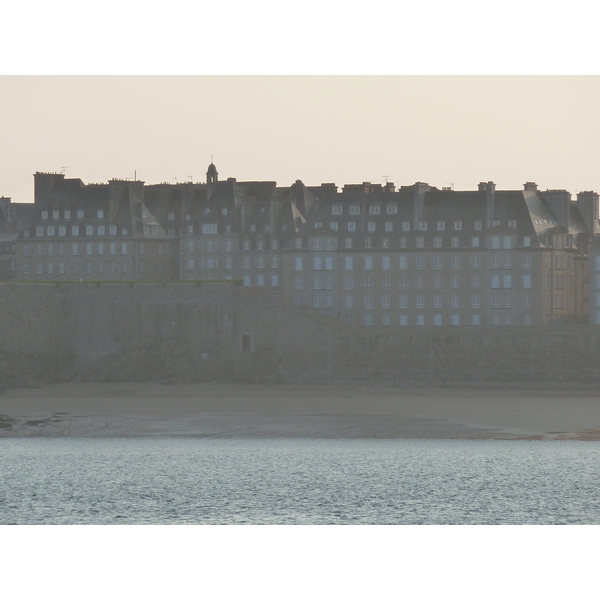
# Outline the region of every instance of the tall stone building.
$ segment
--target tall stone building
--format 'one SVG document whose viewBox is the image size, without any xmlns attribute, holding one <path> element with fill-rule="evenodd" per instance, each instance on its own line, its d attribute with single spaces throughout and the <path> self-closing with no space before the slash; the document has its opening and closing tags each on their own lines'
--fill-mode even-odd
<svg viewBox="0 0 600 600">
<path fill-rule="evenodd" d="M 421 182 L 396 189 L 393 183 L 344 185 L 340 191 L 332 182 L 308 187 L 299 180 L 287 188 L 270 181 L 220 180 L 216 167 L 210 163 L 205 182 L 146 185 L 141 181 L 110 180 L 107 184 L 88 184 L 56 174 L 35 173 L 35 205 L 14 241 L 14 278 L 23 281 L 101 280 L 236 280 L 241 284 L 336 317 L 351 326 L 387 327 L 432 326 L 526 325 L 576 322 L 588 317 L 588 261 L 593 239 L 599 232 L 598 193 L 581 192 L 574 201 L 566 190 L 538 190 L 536 184 L 527 182 L 522 190 L 497 190 L 494 182 L 483 182 L 473 191 L 442 190 Z M 594 304 L 600 292 L 600 278 L 592 295 Z"/>
</svg>

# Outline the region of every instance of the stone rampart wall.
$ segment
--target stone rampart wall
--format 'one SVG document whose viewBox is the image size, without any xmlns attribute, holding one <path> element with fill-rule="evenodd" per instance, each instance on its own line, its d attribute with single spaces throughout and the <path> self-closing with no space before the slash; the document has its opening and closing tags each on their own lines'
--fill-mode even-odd
<svg viewBox="0 0 600 600">
<path fill-rule="evenodd" d="M 385 328 L 351 327 L 309 309 L 288 307 L 282 301 L 228 284 L 167 283 L 127 283 L 19 284 L 0 284 L 0 386 L 32 385 L 76 379 L 92 381 L 123 380 L 191 381 L 213 379 L 244 382 L 358 382 L 450 384 L 475 383 L 553 384 L 559 382 L 600 383 L 600 332 L 591 326 L 442 328 L 438 327 Z M 242 336 L 248 336 L 249 351 L 242 350 Z"/>
</svg>

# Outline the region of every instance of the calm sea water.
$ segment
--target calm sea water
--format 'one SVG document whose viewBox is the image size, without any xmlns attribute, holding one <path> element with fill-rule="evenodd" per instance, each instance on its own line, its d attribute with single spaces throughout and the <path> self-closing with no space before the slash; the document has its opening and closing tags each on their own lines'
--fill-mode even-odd
<svg viewBox="0 0 600 600">
<path fill-rule="evenodd" d="M 363 440 L 146 438 L 142 439 L 0 439 L 0 524 L 599 524 L 600 516 L 600 442 L 551 442 L 455 440 Z"/>
</svg>

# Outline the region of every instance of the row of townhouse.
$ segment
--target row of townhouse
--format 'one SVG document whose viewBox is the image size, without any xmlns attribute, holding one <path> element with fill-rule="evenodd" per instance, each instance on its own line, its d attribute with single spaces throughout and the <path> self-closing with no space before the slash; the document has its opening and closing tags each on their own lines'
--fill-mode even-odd
<svg viewBox="0 0 600 600">
<path fill-rule="evenodd" d="M 595 240 L 600 231 L 598 193 L 580 192 L 574 201 L 566 190 L 538 190 L 534 183 L 526 183 L 523 190 L 497 190 L 494 182 L 483 182 L 474 191 L 439 189 L 420 182 L 396 189 L 393 183 L 346 185 L 340 190 L 330 183 L 310 187 L 299 181 L 285 188 L 272 181 L 219 181 L 216 167 L 211 163 L 205 183 L 145 185 L 142 181 L 111 180 L 106 184 L 85 184 L 78 179 L 66 179 L 63 174 L 35 173 L 35 202 L 26 209 L 5 199 L 0 206 L 0 233 L 10 249 L 9 276 L 19 281 L 238 280 L 243 286 L 261 288 L 298 306 L 305 306 L 336 317 L 351 325 L 382 326 L 432 326 L 521 325 L 575 322 L 588 318 L 600 324 L 600 260 L 593 257 L 600 252 Z M 598 274 L 588 281 L 590 255 Z"/>
</svg>

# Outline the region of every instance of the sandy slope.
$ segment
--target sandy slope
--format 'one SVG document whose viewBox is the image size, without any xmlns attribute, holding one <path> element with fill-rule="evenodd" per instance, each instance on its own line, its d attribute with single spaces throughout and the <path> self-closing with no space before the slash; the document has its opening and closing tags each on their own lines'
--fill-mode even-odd
<svg viewBox="0 0 600 600">
<path fill-rule="evenodd" d="M 33 389 L 9 390 L 0 397 L 0 436 L 65 436 L 204 435 L 222 437 L 236 436 L 367 437 L 439 437 L 462 438 L 534 437 L 600 439 L 600 397 L 597 391 L 538 391 L 402 388 L 355 386 L 274 386 L 220 384 L 169 385 L 137 383 L 108 383 L 98 384 L 68 383 Z"/>
</svg>

